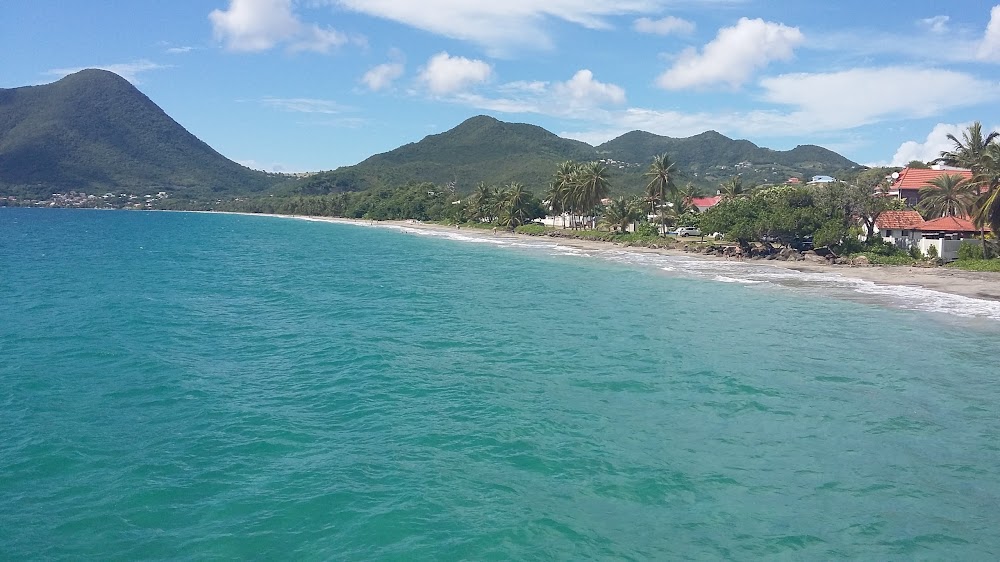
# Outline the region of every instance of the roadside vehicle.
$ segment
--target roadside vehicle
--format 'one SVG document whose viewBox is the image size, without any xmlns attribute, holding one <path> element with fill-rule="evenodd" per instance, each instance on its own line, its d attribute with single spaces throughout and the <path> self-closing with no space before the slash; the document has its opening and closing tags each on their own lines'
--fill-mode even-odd
<svg viewBox="0 0 1000 562">
<path fill-rule="evenodd" d="M 678 227 L 673 233 L 674 235 L 682 237 L 691 236 L 700 236 L 701 232 L 699 228 L 695 227 Z"/>
</svg>

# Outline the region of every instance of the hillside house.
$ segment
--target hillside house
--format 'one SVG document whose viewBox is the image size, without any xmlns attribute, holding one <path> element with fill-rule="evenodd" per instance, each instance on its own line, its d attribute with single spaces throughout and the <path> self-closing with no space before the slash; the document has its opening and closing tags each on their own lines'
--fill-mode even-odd
<svg viewBox="0 0 1000 562">
<path fill-rule="evenodd" d="M 919 203 L 919 190 L 929 186 L 929 182 L 945 174 L 957 174 L 968 179 L 972 178 L 971 170 L 938 165 L 928 169 L 912 168 L 905 168 L 895 177 L 887 195 L 897 197 L 905 201 L 907 206 L 914 207 Z"/>
</svg>

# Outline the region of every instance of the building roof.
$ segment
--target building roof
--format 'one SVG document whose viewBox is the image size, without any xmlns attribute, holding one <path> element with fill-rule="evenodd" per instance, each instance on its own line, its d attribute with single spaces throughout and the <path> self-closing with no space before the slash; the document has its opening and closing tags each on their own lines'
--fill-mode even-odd
<svg viewBox="0 0 1000 562">
<path fill-rule="evenodd" d="M 916 229 L 925 222 L 919 213 L 913 210 L 905 210 L 901 211 L 884 211 L 876 220 L 876 225 L 879 230 L 896 229 L 903 229 L 905 230 Z"/>
<path fill-rule="evenodd" d="M 914 190 L 918 190 L 928 186 L 929 182 L 940 176 L 947 174 L 960 175 L 967 179 L 972 179 L 972 173 L 970 170 L 958 169 L 934 169 L 904 168 L 900 173 L 898 178 L 891 187 L 892 190 L 909 189 Z"/>
<path fill-rule="evenodd" d="M 714 196 L 710 197 L 695 197 L 691 199 L 691 204 L 698 207 L 711 207 L 719 203 L 721 196 Z"/>
<path fill-rule="evenodd" d="M 913 229 L 923 232 L 977 232 L 980 230 L 975 227 L 971 221 L 966 218 L 950 216 L 947 216 L 927 221 Z"/>
</svg>

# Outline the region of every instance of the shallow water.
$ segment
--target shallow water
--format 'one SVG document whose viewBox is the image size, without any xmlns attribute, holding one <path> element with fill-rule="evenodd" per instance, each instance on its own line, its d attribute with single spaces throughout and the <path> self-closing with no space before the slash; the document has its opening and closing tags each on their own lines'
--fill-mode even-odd
<svg viewBox="0 0 1000 562">
<path fill-rule="evenodd" d="M 396 231 L 262 217 L 160 213 L 0 209 L 0 449 L 0 559 L 413 558 L 891 558 L 995 559 L 999 555 L 1000 467 L 996 346 L 1000 331 L 989 307 L 972 312 L 947 297 L 922 310 L 905 310 L 905 295 L 868 293 L 835 280 L 775 279 L 768 275 L 802 275 L 721 262 L 584 252 L 538 243 L 504 247 Z"/>
</svg>

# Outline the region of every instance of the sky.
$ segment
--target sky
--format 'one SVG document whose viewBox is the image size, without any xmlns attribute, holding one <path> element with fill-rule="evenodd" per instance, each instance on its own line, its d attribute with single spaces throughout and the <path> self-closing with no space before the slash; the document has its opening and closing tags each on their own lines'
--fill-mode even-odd
<svg viewBox="0 0 1000 562">
<path fill-rule="evenodd" d="M 48 83 L 82 68 L 105 68 L 131 81 L 179 123 L 227 157 L 257 169 L 291 172 L 334 169 L 450 129 L 475 114 L 538 125 L 560 135 L 596 145 L 635 129 L 673 137 L 687 137 L 710 129 L 780 151 L 801 144 L 820 144 L 864 165 L 901 165 L 913 159 L 930 160 L 949 145 L 945 137 L 978 120 L 988 129 L 1000 127 L 1000 5 L 990 1 L 868 0 L 326 0 L 32 0 L 10 0 L 0 5 L 0 89 Z"/>
</svg>

